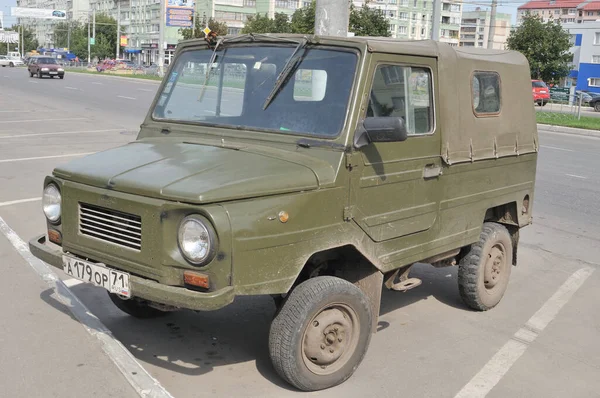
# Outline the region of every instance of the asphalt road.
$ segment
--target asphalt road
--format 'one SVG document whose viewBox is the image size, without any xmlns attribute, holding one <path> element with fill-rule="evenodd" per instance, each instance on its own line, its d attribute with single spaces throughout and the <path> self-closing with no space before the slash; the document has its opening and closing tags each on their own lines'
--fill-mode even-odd
<svg viewBox="0 0 600 398">
<path fill-rule="evenodd" d="M 522 231 L 518 266 L 513 269 L 508 290 L 499 307 L 484 313 L 469 311 L 458 296 L 456 268 L 437 269 L 419 264 L 412 275 L 423 279 L 423 285 L 406 293 L 383 291 L 379 332 L 373 336 L 367 356 L 352 378 L 342 385 L 321 393 L 301 394 L 288 387 L 276 375 L 268 359 L 267 338 L 274 307 L 269 297 L 244 297 L 222 310 L 208 313 L 177 312 L 156 320 L 135 320 L 115 308 L 102 289 L 76 283 L 60 271 L 55 272 L 151 375 L 175 397 L 220 396 L 285 397 L 303 395 L 339 397 L 476 397 L 482 386 L 491 388 L 488 397 L 593 397 L 600 391 L 600 321 L 598 311 L 600 272 L 600 176 L 600 139 L 542 132 L 534 208 L 534 225 Z M 58 299 L 15 248 L 15 235 L 26 240 L 46 230 L 39 200 L 44 177 L 56 166 L 86 153 L 107 149 L 133 140 L 156 90 L 156 83 L 68 73 L 64 80 L 31 79 L 21 67 L 0 69 L 0 219 L 16 233 L 11 241 L 0 235 L 0 252 L 3 276 L 0 280 L 0 299 L 6 304 L 0 329 L 0 381 L 3 396 L 22 397 L 138 396 L 123 374 L 131 369 L 118 369 L 111 360 L 111 356 Z M 581 270 L 594 271 L 582 277 Z"/>
</svg>

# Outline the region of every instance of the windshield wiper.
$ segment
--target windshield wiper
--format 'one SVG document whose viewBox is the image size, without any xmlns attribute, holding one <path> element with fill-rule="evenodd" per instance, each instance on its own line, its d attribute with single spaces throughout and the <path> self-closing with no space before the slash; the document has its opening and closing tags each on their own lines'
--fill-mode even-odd
<svg viewBox="0 0 600 398">
<path fill-rule="evenodd" d="M 202 101 L 206 89 L 213 63 L 214 63 L 217 57 L 217 51 L 221 44 L 224 40 L 224 38 L 220 38 L 217 42 L 214 48 L 210 59 L 208 64 L 207 65 L 207 70 L 201 93 L 198 99 L 198 101 Z"/>
<path fill-rule="evenodd" d="M 301 56 L 296 57 L 296 55 L 300 50 L 304 49 L 308 42 L 308 38 L 304 38 L 297 46 L 284 66 L 282 70 L 278 76 L 274 86 L 270 93 L 266 99 L 263 106 L 263 110 L 267 110 L 266 109 L 278 93 L 279 91 L 290 75 L 296 68 L 299 63 L 303 57 Z"/>
</svg>

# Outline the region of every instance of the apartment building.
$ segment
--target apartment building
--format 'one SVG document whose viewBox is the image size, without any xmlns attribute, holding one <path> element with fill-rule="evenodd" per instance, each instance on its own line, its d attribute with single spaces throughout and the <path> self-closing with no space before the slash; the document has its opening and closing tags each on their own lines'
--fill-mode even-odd
<svg viewBox="0 0 600 398">
<path fill-rule="evenodd" d="M 565 85 L 568 87 L 575 86 L 577 90 L 587 90 L 600 93 L 600 21 L 596 22 L 578 23 L 576 22 L 563 25 L 563 28 L 570 33 L 572 46 L 569 51 L 573 56 L 570 73 L 565 80 Z"/>
<path fill-rule="evenodd" d="M 521 23 L 524 16 L 528 14 L 535 15 L 539 15 L 544 21 L 553 20 L 560 20 L 561 23 L 581 23 L 600 18 L 600 8 L 598 5 L 600 2 L 589 0 L 584 1 L 578 0 L 532 0 L 518 7 L 517 20 L 517 24 Z"/>
<path fill-rule="evenodd" d="M 389 27 L 392 37 L 402 39 L 408 39 L 419 40 L 431 38 L 433 7 L 433 0 L 376 0 L 368 3 L 369 7 L 380 10 L 389 22 Z M 456 46 L 459 42 L 459 35 L 462 11 L 462 0 L 457 1 L 451 0 L 443 0 L 442 5 L 439 38 L 440 42 L 446 42 Z M 354 5 L 361 8 L 364 2 L 354 0 Z"/>
<path fill-rule="evenodd" d="M 491 25 L 491 10 L 482 10 L 478 7 L 473 11 L 467 11 L 463 12 L 461 25 L 460 46 L 469 47 L 489 48 L 488 43 Z M 492 49 L 504 49 L 508 37 L 510 33 L 511 19 L 513 15 L 505 13 L 496 13 L 495 29 Z"/>
</svg>

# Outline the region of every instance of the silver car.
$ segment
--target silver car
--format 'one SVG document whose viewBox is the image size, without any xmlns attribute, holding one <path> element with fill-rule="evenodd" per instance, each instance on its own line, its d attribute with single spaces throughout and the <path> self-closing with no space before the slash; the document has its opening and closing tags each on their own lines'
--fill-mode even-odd
<svg viewBox="0 0 600 398">
<path fill-rule="evenodd" d="M 21 59 L 17 58 L 9 57 L 4 55 L 0 55 L 0 65 L 3 67 L 10 66 L 8 67 L 22 66 L 25 64 L 24 63 Z"/>
</svg>

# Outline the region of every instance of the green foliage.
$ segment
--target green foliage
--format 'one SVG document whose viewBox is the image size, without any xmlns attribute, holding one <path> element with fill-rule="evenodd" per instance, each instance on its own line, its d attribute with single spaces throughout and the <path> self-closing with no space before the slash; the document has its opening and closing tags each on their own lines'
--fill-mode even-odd
<svg viewBox="0 0 600 398">
<path fill-rule="evenodd" d="M 316 2 L 317 1 L 313 0 L 308 7 L 303 7 L 298 9 L 293 13 L 290 24 L 292 33 L 305 34 L 314 34 L 315 19 L 316 9 Z"/>
<path fill-rule="evenodd" d="M 528 60 L 530 67 L 531 77 L 535 79 L 540 79 L 550 83 L 556 83 L 562 78 L 568 75 L 570 69 L 569 64 L 572 59 L 572 55 L 568 51 L 571 46 L 569 33 L 563 29 L 559 22 L 551 20 L 544 23 L 540 17 L 536 15 L 527 15 L 520 26 L 511 32 L 507 40 L 507 48 L 521 52 Z"/>
<path fill-rule="evenodd" d="M 272 20 L 265 14 L 263 15 L 259 14 L 250 17 L 241 33 L 285 33 L 308 34 L 314 34 L 316 7 L 316 1 L 313 0 L 309 6 L 297 9 L 289 21 L 286 14 L 277 12 Z M 387 20 L 381 12 L 364 4 L 360 9 L 350 5 L 349 26 L 349 31 L 354 32 L 356 36 L 381 36 L 386 37 L 390 36 Z"/>
<path fill-rule="evenodd" d="M 226 23 L 217 21 L 210 17 L 207 24 L 206 18 L 196 18 L 195 29 L 189 28 L 180 28 L 178 32 L 182 35 L 183 39 L 186 40 L 194 38 L 204 38 L 205 34 L 203 30 L 208 26 L 211 31 L 214 31 L 218 37 L 227 35 L 228 31 L 228 27 Z"/>
<path fill-rule="evenodd" d="M 97 57 L 103 59 L 108 57 L 112 58 L 116 57 L 117 34 L 117 23 L 115 19 L 105 14 L 96 14 L 95 44 L 90 46 L 91 58 Z M 70 51 L 76 55 L 82 60 L 87 59 L 88 55 L 87 46 L 88 48 L 88 27 L 87 22 L 83 23 L 76 21 L 70 21 L 70 27 L 71 31 L 70 38 Z M 68 48 L 68 34 L 69 26 L 67 22 L 60 22 L 54 27 L 55 43 L 55 47 L 64 48 Z M 90 28 L 90 37 L 93 36 L 93 24 Z M 124 30 L 121 26 L 121 35 Z"/>
<path fill-rule="evenodd" d="M 387 37 L 391 36 L 389 29 L 389 24 L 384 15 L 378 10 L 367 6 L 366 2 L 361 8 L 357 9 L 353 4 L 351 5 L 349 21 L 349 31 L 354 32 L 355 36 L 370 36 Z"/>
<path fill-rule="evenodd" d="M 24 53 L 30 51 L 35 50 L 39 47 L 39 43 L 35 37 L 33 30 L 23 26 L 23 41 Z M 19 25 L 14 25 L 10 28 L 5 29 L 8 31 L 14 31 L 19 32 Z"/>
</svg>

